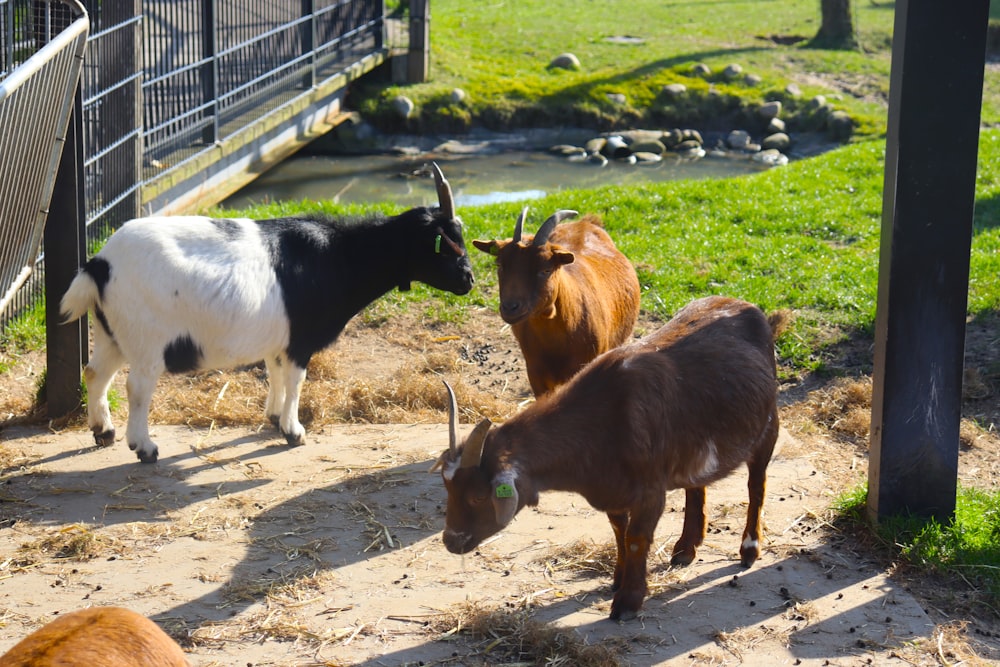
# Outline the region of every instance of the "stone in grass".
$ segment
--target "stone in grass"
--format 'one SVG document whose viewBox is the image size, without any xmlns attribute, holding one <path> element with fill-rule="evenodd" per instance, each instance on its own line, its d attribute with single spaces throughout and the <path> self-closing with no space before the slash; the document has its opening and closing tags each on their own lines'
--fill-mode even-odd
<svg viewBox="0 0 1000 667">
<path fill-rule="evenodd" d="M 765 137 L 761 143 L 761 148 L 765 150 L 773 149 L 779 151 L 784 151 L 788 149 L 791 143 L 790 137 L 786 133 L 778 132 Z"/>
<path fill-rule="evenodd" d="M 665 96 L 671 99 L 677 99 L 682 97 L 687 93 L 687 88 L 684 84 L 678 83 L 674 83 L 663 86 L 662 90 Z"/>
<path fill-rule="evenodd" d="M 709 66 L 703 63 L 696 63 L 691 70 L 692 75 L 701 77 L 705 78 L 711 75 L 711 70 Z"/>
<path fill-rule="evenodd" d="M 416 107 L 413 101 L 404 95 L 395 96 L 391 101 L 391 105 L 394 111 L 400 116 L 405 119 L 410 117 Z"/>
<path fill-rule="evenodd" d="M 782 108 L 782 103 L 779 101 L 771 101 L 763 104 L 758 108 L 758 113 L 763 119 L 768 120 L 775 118 L 780 115 Z"/>
<path fill-rule="evenodd" d="M 573 53 L 563 53 L 554 58 L 548 65 L 548 69 L 558 69 L 571 70 L 575 71 L 581 69 L 581 64 L 578 58 Z"/>
</svg>

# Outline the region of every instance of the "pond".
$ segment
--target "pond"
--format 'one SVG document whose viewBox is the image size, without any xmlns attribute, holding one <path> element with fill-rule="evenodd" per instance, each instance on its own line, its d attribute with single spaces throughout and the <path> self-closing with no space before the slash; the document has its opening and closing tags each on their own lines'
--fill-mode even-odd
<svg viewBox="0 0 1000 667">
<path fill-rule="evenodd" d="M 586 162 L 575 162 L 546 150 L 553 144 L 511 147 L 503 142 L 462 143 L 453 140 L 440 143 L 429 149 L 408 149 L 404 155 L 387 154 L 331 156 L 309 155 L 287 159 L 223 202 L 220 206 L 237 209 L 268 202 L 330 199 L 340 203 L 392 202 L 406 207 L 437 204 L 433 181 L 413 175 L 430 160 L 437 161 L 451 185 L 458 206 L 473 206 L 501 202 L 537 199 L 567 189 L 591 189 L 606 185 L 631 185 L 681 179 L 727 178 L 758 172 L 770 168 L 743 155 L 709 153 L 701 159 L 688 159 L 667 153 L 662 161 L 648 164 L 628 164 L 612 160 L 603 168 Z"/>
</svg>

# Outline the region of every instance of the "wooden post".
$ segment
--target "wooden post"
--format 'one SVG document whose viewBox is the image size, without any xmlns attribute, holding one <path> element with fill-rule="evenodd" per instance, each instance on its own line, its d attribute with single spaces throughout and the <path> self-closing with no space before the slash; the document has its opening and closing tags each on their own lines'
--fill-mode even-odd
<svg viewBox="0 0 1000 667">
<path fill-rule="evenodd" d="M 875 338 L 868 512 L 876 520 L 904 513 L 947 521 L 955 510 L 958 450 L 969 267 L 989 0 L 944 3 L 897 0 L 895 8 Z M 947 126 L 947 150 L 931 139 Z"/>
<path fill-rule="evenodd" d="M 430 0 L 410 0 L 409 47 L 407 58 L 407 82 L 411 84 L 427 82 L 429 75 L 430 25 Z"/>
<path fill-rule="evenodd" d="M 46 390 L 47 413 L 50 418 L 61 417 L 77 409 L 82 404 L 81 371 L 88 350 L 87 317 L 67 324 L 60 324 L 59 301 L 85 260 L 86 235 L 84 189 L 80 176 L 83 166 L 82 85 L 77 90 L 54 186 L 47 222 L 44 230 L 46 313 L 46 355 L 47 359 Z"/>
</svg>

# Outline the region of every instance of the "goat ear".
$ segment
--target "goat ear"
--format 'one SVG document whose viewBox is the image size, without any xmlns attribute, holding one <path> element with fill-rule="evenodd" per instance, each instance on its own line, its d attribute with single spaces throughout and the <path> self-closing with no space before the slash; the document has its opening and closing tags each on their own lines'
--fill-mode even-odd
<svg viewBox="0 0 1000 667">
<path fill-rule="evenodd" d="M 495 256 L 498 254 L 501 244 L 495 240 L 473 240 L 472 243 L 477 249 L 485 253 Z"/>
<path fill-rule="evenodd" d="M 474 429 L 467 438 L 461 453 L 461 459 L 460 468 L 478 467 L 481 462 L 484 444 L 492 423 L 489 418 L 484 418 Z"/>
<path fill-rule="evenodd" d="M 554 250 L 552 254 L 552 258 L 555 263 L 561 265 L 572 264 L 575 260 L 574 252 L 562 250 Z"/>
<path fill-rule="evenodd" d="M 496 522 L 502 527 L 508 525 L 517 512 L 519 505 L 519 497 L 513 474 L 501 474 L 494 478 L 492 500 L 494 506 Z"/>
</svg>

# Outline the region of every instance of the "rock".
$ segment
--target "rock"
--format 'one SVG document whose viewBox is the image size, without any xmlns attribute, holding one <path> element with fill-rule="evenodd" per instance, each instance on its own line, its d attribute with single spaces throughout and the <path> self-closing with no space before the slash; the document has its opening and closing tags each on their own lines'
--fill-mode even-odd
<svg viewBox="0 0 1000 667">
<path fill-rule="evenodd" d="M 775 118 L 780 115 L 782 108 L 782 103 L 779 101 L 771 101 L 761 105 L 758 111 L 759 115 L 766 120 L 769 120 Z"/>
<path fill-rule="evenodd" d="M 637 143 L 651 141 L 660 141 L 663 132 L 655 130 L 629 130 L 618 133 L 630 147 Z"/>
<path fill-rule="evenodd" d="M 747 149 L 750 143 L 750 135 L 746 131 L 740 130 L 733 130 L 728 135 L 725 142 L 728 147 L 735 150 L 743 150 Z"/>
<path fill-rule="evenodd" d="M 584 145 L 585 150 L 589 153 L 603 153 L 605 147 L 607 143 L 607 138 L 603 137 L 597 137 L 586 142 Z"/>
<path fill-rule="evenodd" d="M 608 160 L 602 154 L 598 153 L 593 153 L 587 156 L 587 162 L 596 166 L 603 167 L 608 164 Z"/>
<path fill-rule="evenodd" d="M 762 83 L 762 79 L 759 75 L 753 74 L 747 74 L 744 78 L 744 82 L 747 86 L 752 87 L 756 87 Z"/>
<path fill-rule="evenodd" d="M 693 76 L 698 76 L 703 78 L 707 77 L 711 75 L 711 70 L 706 64 L 702 63 L 697 63 L 692 67 L 691 72 Z"/>
<path fill-rule="evenodd" d="M 772 134 L 780 132 L 784 132 L 786 128 L 785 122 L 779 118 L 772 118 L 769 123 L 766 130 L 767 134 Z"/>
<path fill-rule="evenodd" d="M 575 71 L 581 69 L 581 64 L 578 58 L 573 53 L 564 53 L 559 55 L 549 63 L 548 68 L 571 70 Z"/>
<path fill-rule="evenodd" d="M 658 155 L 662 155 L 666 150 L 666 147 L 661 141 L 655 140 L 643 140 L 632 143 L 629 147 L 633 153 L 649 153 Z"/>
<path fill-rule="evenodd" d="M 566 157 L 571 157 L 579 155 L 584 157 L 588 152 L 582 147 L 566 144 L 560 144 L 549 148 L 549 152 L 558 155 Z"/>
<path fill-rule="evenodd" d="M 752 161 L 771 166 L 782 166 L 788 164 L 788 157 L 775 149 L 765 149 L 751 156 Z"/>
<path fill-rule="evenodd" d="M 822 95 L 817 95 L 809 100 L 806 105 L 806 109 L 813 111 L 817 110 L 826 105 L 828 100 Z"/>
<path fill-rule="evenodd" d="M 404 95 L 400 95 L 393 98 L 390 103 L 394 111 L 403 118 L 409 118 L 415 109 L 415 105 L 413 101 Z"/>
<path fill-rule="evenodd" d="M 620 159 L 632 153 L 622 136 L 609 136 L 601 153 L 610 158 Z"/>
<path fill-rule="evenodd" d="M 459 88 L 456 88 L 451 91 L 450 98 L 452 104 L 460 104 L 466 99 L 467 95 L 463 89 Z"/>
<path fill-rule="evenodd" d="M 678 83 L 674 83 L 663 86 L 662 91 L 669 99 L 677 99 L 682 97 L 687 93 L 687 88 L 684 84 Z"/>
<path fill-rule="evenodd" d="M 741 65 L 733 63 L 726 66 L 722 73 L 723 77 L 728 81 L 736 80 L 743 71 L 743 69 Z"/>
<path fill-rule="evenodd" d="M 784 151 L 788 149 L 791 144 L 790 138 L 786 133 L 781 132 L 768 135 L 761 143 L 761 148 L 764 150 L 771 150 Z"/>
<path fill-rule="evenodd" d="M 676 151 L 679 156 L 685 159 L 689 159 L 691 160 L 703 158 L 707 152 L 698 144 L 694 142 L 692 146 L 686 146 L 687 142 L 682 142 L 682 144 L 677 147 Z"/>
<path fill-rule="evenodd" d="M 827 120 L 827 130 L 830 137 L 836 141 L 845 141 L 849 140 L 853 133 L 853 121 L 847 113 L 841 110 L 831 112 Z"/>
<path fill-rule="evenodd" d="M 681 136 L 683 141 L 689 141 L 687 140 L 696 141 L 700 145 L 705 144 L 701 134 L 697 130 L 691 129 L 686 129 L 682 131 Z"/>
<path fill-rule="evenodd" d="M 632 154 L 639 165 L 646 165 L 655 164 L 662 161 L 662 155 L 650 152 L 639 151 Z"/>
<path fill-rule="evenodd" d="M 789 96 L 797 98 L 801 96 L 802 92 L 798 85 L 794 83 L 790 83 L 785 87 L 785 91 Z"/>
<path fill-rule="evenodd" d="M 683 132 L 679 128 L 675 128 L 662 134 L 661 140 L 667 148 L 674 148 L 684 140 Z"/>
<path fill-rule="evenodd" d="M 637 160 L 636 156 L 630 153 L 629 154 L 616 159 L 616 161 L 626 164 L 630 164 L 632 165 L 636 164 Z"/>
<path fill-rule="evenodd" d="M 696 141 L 692 140 L 686 140 L 681 142 L 674 147 L 674 150 L 679 153 L 688 153 L 697 149 L 701 149 L 702 144 Z"/>
<path fill-rule="evenodd" d="M 614 104 L 621 106 L 627 104 L 627 98 L 624 94 L 620 93 L 607 93 L 606 96 L 607 99 Z"/>
</svg>

